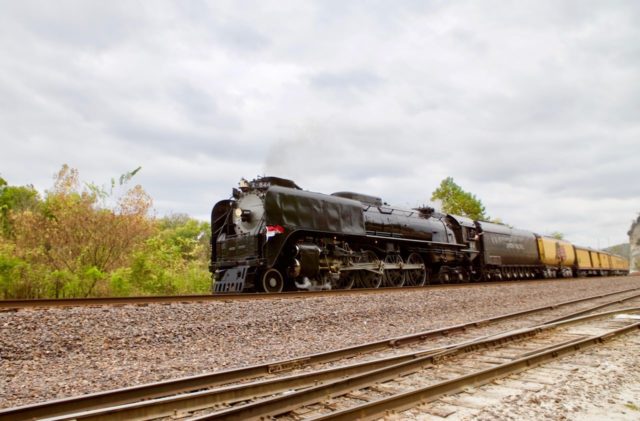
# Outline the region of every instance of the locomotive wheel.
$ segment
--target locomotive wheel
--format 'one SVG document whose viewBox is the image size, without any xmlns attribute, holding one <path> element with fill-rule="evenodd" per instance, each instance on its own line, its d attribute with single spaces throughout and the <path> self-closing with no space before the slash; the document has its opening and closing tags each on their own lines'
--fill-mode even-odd
<svg viewBox="0 0 640 421">
<path fill-rule="evenodd" d="M 356 281 L 358 277 L 358 271 L 348 270 L 342 270 L 337 281 L 332 281 L 332 288 L 337 289 L 349 289 L 353 288 Z M 346 257 L 343 262 L 344 266 L 347 267 L 352 266 L 355 260 L 351 257 Z"/>
<path fill-rule="evenodd" d="M 384 269 L 384 280 L 385 286 L 394 287 L 402 287 L 405 282 L 405 271 L 402 269 Z M 387 254 L 385 258 L 384 262 L 390 264 L 398 265 L 402 266 L 403 262 L 402 257 L 398 254 Z"/>
<path fill-rule="evenodd" d="M 409 265 L 422 265 L 422 269 L 410 269 L 405 271 L 405 286 L 424 286 L 427 278 L 427 273 L 425 265 L 423 260 L 418 253 L 411 253 L 407 258 L 406 263 Z"/>
<path fill-rule="evenodd" d="M 451 278 L 451 277 L 449 273 L 449 268 L 443 265 L 435 275 L 434 279 L 434 283 L 441 284 L 445 284 L 450 282 Z"/>
<path fill-rule="evenodd" d="M 271 268 L 264 273 L 261 279 L 261 283 L 260 285 L 263 291 L 269 293 L 277 293 L 282 292 L 284 287 L 284 283 L 283 278 L 280 272 L 276 268 Z"/>
<path fill-rule="evenodd" d="M 338 280 L 335 285 L 331 285 L 336 289 L 352 289 L 358 277 L 357 271 L 342 271 Z"/>
<path fill-rule="evenodd" d="M 383 278 L 381 274 L 366 270 L 361 270 L 357 277 L 357 286 L 363 288 L 379 288 L 382 283 Z M 376 254 L 372 251 L 365 251 L 359 262 L 366 263 L 374 263 L 379 264 L 379 260 Z"/>
<path fill-rule="evenodd" d="M 367 271 L 362 271 L 358 277 L 358 283 L 359 287 L 364 288 L 378 288 L 381 286 L 383 278 L 381 274 L 379 274 Z"/>
</svg>

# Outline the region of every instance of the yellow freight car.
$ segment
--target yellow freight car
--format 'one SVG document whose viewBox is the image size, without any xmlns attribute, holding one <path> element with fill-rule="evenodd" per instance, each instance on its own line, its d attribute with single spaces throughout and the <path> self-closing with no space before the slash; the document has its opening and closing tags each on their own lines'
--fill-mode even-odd
<svg viewBox="0 0 640 421">
<path fill-rule="evenodd" d="M 574 247 L 576 258 L 576 272 L 577 276 L 584 276 L 592 274 L 595 274 L 596 268 L 592 262 L 591 253 L 589 249 L 583 247 L 575 246 Z"/>
<path fill-rule="evenodd" d="M 621 256 L 615 255 L 611 255 L 611 269 L 613 274 L 618 275 L 625 275 L 629 273 L 629 261 Z"/>
<path fill-rule="evenodd" d="M 576 260 L 576 254 L 573 245 L 567 241 L 557 239 L 549 237 L 537 236 L 538 249 L 541 263 L 544 265 L 543 274 L 544 278 L 554 278 L 559 276 L 568 277 L 574 276 L 572 269 Z"/>
<path fill-rule="evenodd" d="M 608 273 L 611 269 L 611 265 L 610 254 L 605 252 L 598 252 L 600 263 L 601 270 L 603 271 L 603 275 Z"/>
<path fill-rule="evenodd" d="M 601 264 L 598 252 L 596 250 L 590 249 L 589 252 L 591 258 L 592 264 L 594 269 L 598 270 L 602 267 Z"/>
<path fill-rule="evenodd" d="M 577 276 L 595 275 L 599 276 L 616 275 L 626 275 L 629 271 L 629 264 L 628 260 L 620 256 L 605 252 L 577 246 L 574 246 L 576 257 L 576 263 L 574 267 Z"/>
</svg>

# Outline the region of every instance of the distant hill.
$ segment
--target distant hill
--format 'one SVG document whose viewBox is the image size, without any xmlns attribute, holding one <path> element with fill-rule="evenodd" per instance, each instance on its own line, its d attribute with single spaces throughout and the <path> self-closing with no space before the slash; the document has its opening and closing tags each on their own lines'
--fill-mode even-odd
<svg viewBox="0 0 640 421">
<path fill-rule="evenodd" d="M 613 246 L 603 249 L 605 251 L 622 256 L 628 259 L 630 255 L 630 247 L 629 243 L 624 243 L 617 245 Z"/>
</svg>

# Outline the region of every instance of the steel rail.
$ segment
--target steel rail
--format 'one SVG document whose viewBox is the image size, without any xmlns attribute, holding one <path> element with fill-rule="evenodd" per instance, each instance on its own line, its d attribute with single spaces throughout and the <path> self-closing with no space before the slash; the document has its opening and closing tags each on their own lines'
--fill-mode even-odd
<svg viewBox="0 0 640 421">
<path fill-rule="evenodd" d="M 565 325 L 575 324 L 624 312 L 639 312 L 640 307 L 630 308 L 580 317 L 550 324 L 512 331 L 475 341 L 469 342 L 435 353 L 429 351 L 423 356 L 416 357 L 414 360 L 397 364 L 317 386 L 200 416 L 189 418 L 194 421 L 215 420 L 262 420 L 289 412 L 301 407 L 319 402 L 329 397 L 340 396 L 354 390 L 362 389 L 374 384 L 382 383 L 417 372 L 424 368 L 435 364 L 442 359 L 474 351 L 481 348 L 488 348 L 509 342 L 533 336 L 541 332 Z M 627 326 L 598 336 L 584 339 L 575 339 L 557 346 L 548 347 L 543 350 L 514 361 L 436 384 L 419 390 L 437 390 L 436 397 L 472 385 L 478 385 L 513 372 L 505 369 L 513 367 L 521 368 L 540 363 L 538 359 L 543 355 L 559 356 L 567 354 L 567 350 L 579 350 L 587 344 L 593 344 L 621 333 L 640 328 L 640 321 Z M 342 420 L 367 419 L 383 416 L 392 409 L 402 410 L 410 408 L 419 402 L 430 398 L 414 391 L 394 396 L 402 403 L 398 403 L 391 397 L 312 419 L 338 419 Z M 440 389 L 445 385 L 444 391 Z"/>
<path fill-rule="evenodd" d="M 286 391 L 295 390 L 333 381 L 338 379 L 372 371 L 403 362 L 414 361 L 418 358 L 422 359 L 429 355 L 443 355 L 448 349 L 466 347 L 478 341 L 473 340 L 462 344 L 446 346 L 431 350 L 410 353 L 400 356 L 382 359 L 370 362 L 361 363 L 283 378 L 258 382 L 246 385 L 241 385 L 215 390 L 207 390 L 175 396 L 140 402 L 97 410 L 82 412 L 60 417 L 46 418 L 52 421 L 68 419 L 81 420 L 120 420 L 147 419 L 166 416 L 182 411 L 189 412 L 205 408 L 214 408 L 225 402 L 239 402 L 253 399 L 261 396 L 277 394 Z M 495 339 L 504 336 L 504 333 L 484 338 L 491 338 Z"/>
<path fill-rule="evenodd" d="M 267 375 L 276 372 L 281 372 L 314 364 L 319 364 L 399 346 L 423 341 L 429 338 L 483 326 L 499 321 L 554 309 L 565 306 L 631 292 L 639 290 L 636 288 L 627 290 L 598 295 L 517 312 L 472 322 L 365 344 L 307 356 L 295 359 L 217 372 L 195 376 L 91 394 L 0 410 L 0 421 L 7 420 L 30 419 L 46 416 L 52 416 L 75 412 L 81 409 L 87 410 L 126 404 L 138 401 L 213 387 Z M 579 314 L 640 297 L 640 293 L 634 295 L 595 306 L 586 310 L 579 310 Z"/>
<path fill-rule="evenodd" d="M 436 356 L 454 348 L 466 347 L 479 341 L 500 338 L 506 334 L 502 333 L 474 339 L 460 344 L 448 345 L 432 349 L 406 353 L 399 355 L 306 373 L 217 389 L 204 390 L 162 398 L 146 400 L 139 402 L 73 414 L 71 417 L 75 420 L 97 421 L 102 420 L 129 420 L 168 416 L 178 411 L 189 412 L 205 408 L 217 407 L 224 402 L 237 402 L 248 401 L 263 396 L 279 394 L 288 391 L 311 387 L 321 383 L 328 383 L 339 379 L 373 371 L 401 363 L 408 362 L 431 355 Z M 573 319 L 577 317 L 604 307 L 620 303 L 625 300 L 618 300 L 605 304 L 596 306 L 567 315 L 562 320 Z M 558 324 L 560 320 L 541 323 L 533 327 L 542 327 L 549 324 Z M 67 416 L 49 418 L 50 421 L 69 419 Z"/>
<path fill-rule="evenodd" d="M 216 389 L 203 390 L 190 393 L 148 400 L 122 405 L 47 418 L 43 419 L 48 421 L 75 420 L 95 421 L 102 420 L 126 420 L 158 418 L 171 415 L 178 411 L 188 411 L 219 406 L 222 402 L 239 402 L 251 400 L 255 398 L 313 386 L 324 383 L 332 382 L 337 379 L 351 376 L 379 369 L 400 363 L 414 360 L 418 354 L 424 357 L 425 351 L 418 353 L 409 353 L 397 356 L 318 371 L 310 372 L 291 376 Z M 450 348 L 448 346 L 427 351 L 434 354 Z"/>
<path fill-rule="evenodd" d="M 114 305 L 112 306 L 184 303 L 201 303 L 214 301 L 235 301 L 258 300 L 285 299 L 314 298 L 321 296 L 372 294 L 421 290 L 456 289 L 470 287 L 486 287 L 500 285 L 545 283 L 555 279 L 523 280 L 460 283 L 434 284 L 422 286 L 416 286 L 344 289 L 312 291 L 295 291 L 276 293 L 229 293 L 213 295 L 206 294 L 200 295 L 114 297 L 69 298 L 47 299 L 20 299 L 0 300 L 0 311 L 7 311 L 34 308 L 43 308 L 97 306 Z"/>
<path fill-rule="evenodd" d="M 385 398 L 330 414 L 311 418 L 315 421 L 333 420 L 338 421 L 343 420 L 348 421 L 356 419 L 361 420 L 369 420 L 382 417 L 392 412 L 396 412 L 412 408 L 419 404 L 435 400 L 441 396 L 459 392 L 470 386 L 479 386 L 509 375 L 524 371 L 551 361 L 597 345 L 640 328 L 640 321 L 630 325 L 604 333 L 558 346 L 503 364 L 419 389 Z M 203 420 L 208 418 L 201 417 L 196 419 Z"/>
</svg>

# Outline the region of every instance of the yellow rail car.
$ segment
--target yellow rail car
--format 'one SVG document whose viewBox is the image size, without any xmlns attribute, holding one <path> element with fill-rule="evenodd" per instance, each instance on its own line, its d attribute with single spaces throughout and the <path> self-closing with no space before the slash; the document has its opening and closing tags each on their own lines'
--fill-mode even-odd
<svg viewBox="0 0 640 421">
<path fill-rule="evenodd" d="M 603 271 L 608 272 L 611 270 L 611 255 L 607 253 L 603 252 L 598 252 L 598 254 L 600 261 L 600 266 Z"/>
<path fill-rule="evenodd" d="M 575 267 L 577 276 L 595 275 L 599 267 L 595 265 L 592 259 L 592 254 L 591 250 L 583 247 L 574 246 L 576 257 L 576 263 Z M 597 259 L 597 253 L 596 256 Z"/>
<path fill-rule="evenodd" d="M 544 278 L 554 278 L 560 276 L 565 277 L 569 277 L 573 276 L 573 267 L 576 261 L 576 254 L 573 246 L 570 242 L 549 237 L 537 236 L 538 249 L 541 263 L 544 265 L 543 274 Z"/>
<path fill-rule="evenodd" d="M 629 261 L 621 256 L 615 255 L 611 255 L 611 270 L 613 274 L 618 275 L 623 275 L 628 274 L 629 270 Z"/>
<path fill-rule="evenodd" d="M 595 276 L 618 275 L 626 275 L 629 271 L 629 261 L 623 257 L 609 253 L 577 246 L 574 246 L 576 258 L 576 262 L 574 268 L 576 276 L 597 275 Z"/>
<path fill-rule="evenodd" d="M 600 258 L 598 252 L 594 250 L 591 250 L 589 251 L 593 267 L 593 268 L 598 270 L 602 267 L 601 265 Z"/>
</svg>

